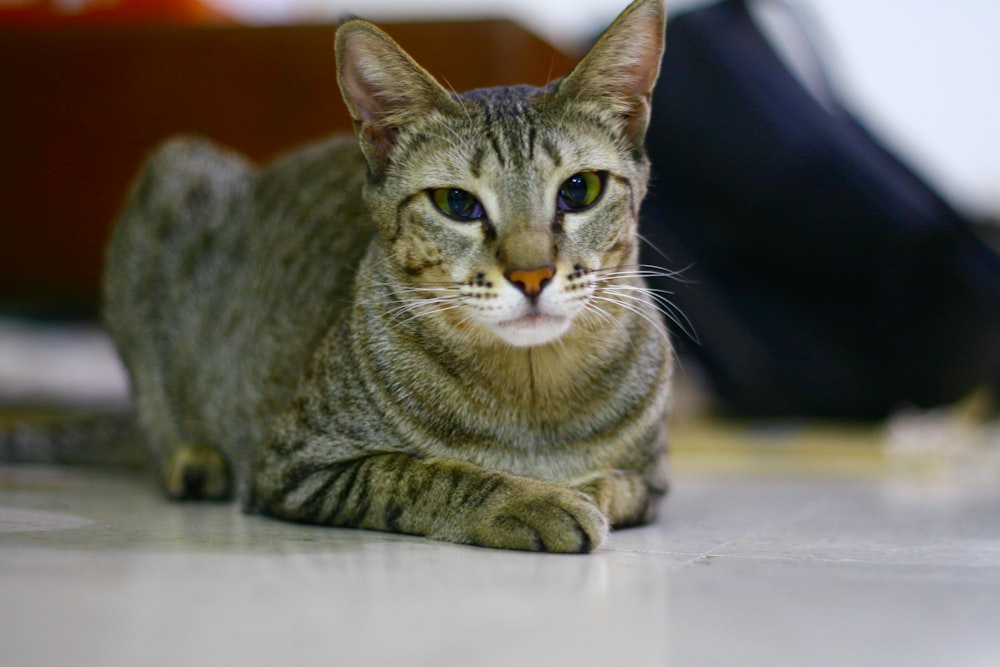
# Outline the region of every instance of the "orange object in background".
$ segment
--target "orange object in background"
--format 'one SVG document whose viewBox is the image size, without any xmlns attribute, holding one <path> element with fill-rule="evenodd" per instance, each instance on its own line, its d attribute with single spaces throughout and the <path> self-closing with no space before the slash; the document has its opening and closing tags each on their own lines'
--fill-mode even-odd
<svg viewBox="0 0 1000 667">
<path fill-rule="evenodd" d="M 96 314 L 105 242 L 130 184 L 147 153 L 171 134 L 201 134 L 261 162 L 337 131 L 351 131 L 351 122 L 339 92 L 333 48 L 336 25 L 320 24 L 264 27 L 149 23 L 66 27 L 62 24 L 8 27 L 0 21 L 0 312 Z M 574 61 L 509 20 L 394 23 L 384 27 L 426 70 L 458 89 L 519 83 L 539 85 L 570 70 Z M 453 44 L 474 44 L 461 58 L 456 58 Z"/>
<path fill-rule="evenodd" d="M 216 24 L 233 22 L 223 12 L 199 0 L 30 0 L 0 0 L 0 27 L 21 26 L 25 27 L 54 26 L 106 26 L 152 24 L 190 25 L 195 24 Z"/>
</svg>

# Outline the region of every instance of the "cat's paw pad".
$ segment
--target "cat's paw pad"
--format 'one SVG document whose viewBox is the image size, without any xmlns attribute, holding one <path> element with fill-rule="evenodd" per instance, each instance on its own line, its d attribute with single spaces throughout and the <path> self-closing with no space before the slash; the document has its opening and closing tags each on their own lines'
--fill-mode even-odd
<svg viewBox="0 0 1000 667">
<path fill-rule="evenodd" d="M 172 453 L 163 470 L 163 483 L 168 496 L 175 499 L 225 499 L 231 496 L 232 490 L 229 466 L 224 456 L 217 448 L 205 445 L 188 444 L 180 447 Z"/>
<path fill-rule="evenodd" d="M 607 536 L 609 529 L 608 521 L 598 507 L 585 494 L 566 488 L 554 487 L 544 492 L 524 493 L 512 497 L 501 507 L 496 510 L 482 528 L 476 543 L 486 546 L 522 550 L 561 553 L 587 553 L 599 546 Z"/>
</svg>

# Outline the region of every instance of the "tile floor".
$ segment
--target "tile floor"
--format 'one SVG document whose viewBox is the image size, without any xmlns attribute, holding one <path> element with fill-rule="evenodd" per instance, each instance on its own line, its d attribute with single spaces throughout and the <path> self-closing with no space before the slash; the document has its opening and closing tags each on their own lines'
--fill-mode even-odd
<svg viewBox="0 0 1000 667">
<path fill-rule="evenodd" d="M 446 545 L 406 537 L 287 524 L 242 514 L 230 505 L 169 504 L 143 478 L 122 472 L 48 467 L 0 467 L 0 664 L 5 667 L 54 666 L 432 666 L 603 665 L 820 667 L 824 666 L 997 667 L 1000 663 L 1000 483 L 893 471 L 868 433 L 844 431 L 821 437 L 767 430 L 744 436 L 680 425 L 676 433 L 674 491 L 654 526 L 617 533 L 590 556 L 533 555 Z"/>
</svg>

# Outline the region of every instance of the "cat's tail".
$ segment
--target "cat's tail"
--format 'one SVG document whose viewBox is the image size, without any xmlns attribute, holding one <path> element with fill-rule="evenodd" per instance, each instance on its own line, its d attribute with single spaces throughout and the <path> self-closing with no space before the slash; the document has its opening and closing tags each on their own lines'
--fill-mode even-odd
<svg viewBox="0 0 1000 667">
<path fill-rule="evenodd" d="M 131 413 L 107 413 L 103 414 L 44 416 L 21 419 L 0 419 L 0 463 L 74 464 L 79 465 L 140 466 L 146 462 L 143 448 L 139 444 L 138 428 Z"/>
</svg>

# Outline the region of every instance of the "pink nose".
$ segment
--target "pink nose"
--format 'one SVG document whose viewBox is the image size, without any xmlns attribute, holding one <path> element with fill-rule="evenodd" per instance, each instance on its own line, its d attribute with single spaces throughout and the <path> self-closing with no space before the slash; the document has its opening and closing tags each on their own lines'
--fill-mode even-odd
<svg viewBox="0 0 1000 667">
<path fill-rule="evenodd" d="M 533 299 L 537 297 L 545 286 L 552 278 L 555 274 L 553 266 L 545 266 L 527 270 L 521 269 L 511 270 L 505 273 L 507 280 L 520 290 L 528 297 Z"/>
</svg>

